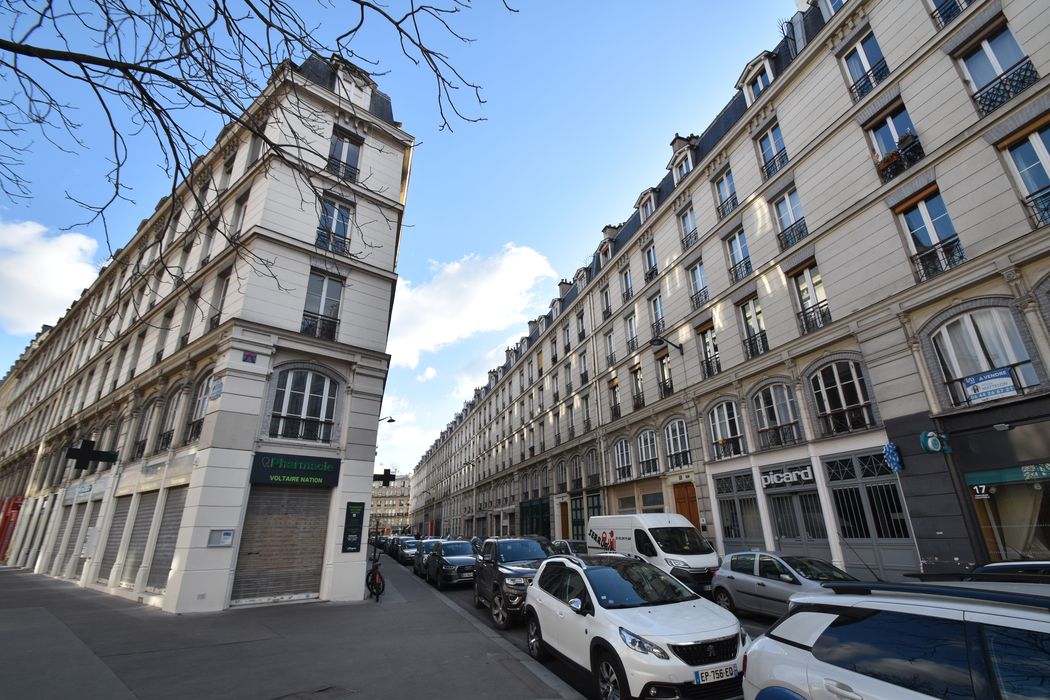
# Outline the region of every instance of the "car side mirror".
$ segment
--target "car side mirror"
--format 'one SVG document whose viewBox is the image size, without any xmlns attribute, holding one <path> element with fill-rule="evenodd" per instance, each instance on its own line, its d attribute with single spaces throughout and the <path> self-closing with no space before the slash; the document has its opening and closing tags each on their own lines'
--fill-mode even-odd
<svg viewBox="0 0 1050 700">
<path fill-rule="evenodd" d="M 795 578 L 788 574 L 783 573 L 779 575 L 779 579 L 783 582 L 793 584 L 800 584 Z"/>
<path fill-rule="evenodd" d="M 580 598 L 574 598 L 569 601 L 569 606 L 576 614 L 580 615 L 584 615 L 588 612 Z"/>
</svg>

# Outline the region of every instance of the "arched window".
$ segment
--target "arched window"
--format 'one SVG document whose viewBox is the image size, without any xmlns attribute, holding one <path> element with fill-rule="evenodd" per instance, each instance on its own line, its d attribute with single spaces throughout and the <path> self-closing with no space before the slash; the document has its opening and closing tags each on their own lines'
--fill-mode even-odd
<svg viewBox="0 0 1050 700">
<path fill-rule="evenodd" d="M 574 489 L 578 489 L 582 488 L 582 470 L 580 457 L 576 456 L 571 459 L 570 464 L 570 469 L 571 487 Z"/>
<path fill-rule="evenodd" d="M 337 383 L 324 374 L 304 369 L 286 369 L 279 372 L 273 404 L 269 436 L 325 442 L 331 442 L 334 423 Z"/>
<path fill-rule="evenodd" d="M 213 385 L 214 375 L 210 371 L 201 377 L 194 388 L 191 405 L 187 414 L 187 423 L 184 444 L 189 444 L 195 442 L 199 439 L 205 413 L 206 413 Z"/>
<path fill-rule="evenodd" d="M 160 432 L 154 448 L 154 453 L 159 453 L 168 450 L 171 446 L 175 431 L 175 423 L 182 399 L 182 390 L 181 387 L 173 391 L 165 403 L 164 414 L 159 427 Z"/>
<path fill-rule="evenodd" d="M 864 430 L 874 426 L 874 417 L 868 392 L 859 361 L 839 360 L 826 365 L 813 375 L 810 380 L 817 412 L 818 425 L 823 437 Z"/>
<path fill-rule="evenodd" d="M 597 486 L 600 482 L 598 452 L 593 450 L 587 454 L 586 461 L 586 470 L 588 486 Z"/>
<path fill-rule="evenodd" d="M 648 429 L 642 432 L 637 438 L 639 461 L 639 475 L 656 474 L 659 470 L 655 431 Z"/>
<path fill-rule="evenodd" d="M 691 465 L 690 449 L 685 421 L 681 419 L 676 419 L 667 424 L 664 429 L 665 443 L 670 468 L 676 468 Z"/>
<path fill-rule="evenodd" d="M 559 493 L 566 490 L 567 482 L 567 476 L 566 465 L 564 461 L 558 463 L 556 470 L 556 482 Z"/>
<path fill-rule="evenodd" d="M 623 480 L 631 478 L 632 474 L 632 467 L 630 447 L 630 443 L 626 439 L 622 439 L 616 443 L 614 450 L 615 452 L 616 474 L 617 480 Z"/>
<path fill-rule="evenodd" d="M 758 440 L 761 450 L 799 443 L 801 436 L 798 415 L 792 390 L 785 383 L 776 383 L 763 388 L 752 398 L 752 402 L 758 434 Z"/>
<path fill-rule="evenodd" d="M 147 444 L 147 440 L 151 430 L 157 419 L 157 415 L 159 406 L 159 399 L 153 399 L 146 405 L 141 414 L 137 428 L 135 440 L 133 444 L 133 459 L 139 459 L 144 456 Z"/>
<path fill-rule="evenodd" d="M 966 405 L 1021 394 L 1028 388 L 1040 384 L 1037 375 L 1016 324 L 1008 309 L 993 307 L 978 309 L 955 317 L 938 328 L 931 336 L 948 391 L 954 405 Z"/>
<path fill-rule="evenodd" d="M 717 404 L 711 409 L 709 416 L 712 444 L 712 454 L 715 460 L 730 458 L 744 454 L 743 439 L 735 402 L 727 400 Z"/>
</svg>

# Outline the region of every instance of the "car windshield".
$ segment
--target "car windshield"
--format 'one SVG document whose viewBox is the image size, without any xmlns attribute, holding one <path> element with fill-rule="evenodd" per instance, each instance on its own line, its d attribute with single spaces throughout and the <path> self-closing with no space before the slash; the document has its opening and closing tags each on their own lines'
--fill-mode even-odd
<svg viewBox="0 0 1050 700">
<path fill-rule="evenodd" d="M 827 562 L 822 560 L 810 558 L 789 556 L 782 559 L 803 577 L 810 580 L 825 581 L 853 581 L 857 579 Z"/>
<path fill-rule="evenodd" d="M 424 553 L 430 553 L 438 542 L 437 540 L 430 540 L 422 542 L 422 548 Z"/>
<path fill-rule="evenodd" d="M 517 541 L 501 542 L 499 545 L 499 560 L 501 563 L 539 559 L 543 559 L 547 557 L 547 553 L 541 544 L 535 540 L 515 540 Z"/>
<path fill-rule="evenodd" d="M 586 541 L 580 540 L 572 540 L 568 542 L 569 547 L 573 553 L 578 554 L 588 554 Z"/>
<path fill-rule="evenodd" d="M 469 556 L 473 554 L 473 552 L 469 542 L 447 542 L 442 545 L 442 555 L 447 556 Z"/>
<path fill-rule="evenodd" d="M 714 553 L 714 549 L 708 541 L 702 537 L 694 527 L 667 527 L 665 528 L 653 528 L 649 531 L 654 537 L 659 548 L 666 554 L 691 555 L 698 555 Z"/>
<path fill-rule="evenodd" d="M 421 543 L 417 540 L 409 540 L 411 541 L 406 541 L 402 543 L 402 547 L 407 550 L 408 549 L 415 549 Z"/>
<path fill-rule="evenodd" d="M 606 565 L 588 567 L 585 572 L 600 606 L 607 609 L 629 608 L 676 603 L 695 599 L 699 597 L 675 579 L 651 564 L 630 559 L 625 559 Z"/>
</svg>

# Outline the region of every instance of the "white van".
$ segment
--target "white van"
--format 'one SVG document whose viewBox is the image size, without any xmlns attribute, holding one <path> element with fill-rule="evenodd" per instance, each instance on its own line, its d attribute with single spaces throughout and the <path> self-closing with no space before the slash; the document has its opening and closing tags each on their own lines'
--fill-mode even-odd
<svg viewBox="0 0 1050 700">
<path fill-rule="evenodd" d="M 612 551 L 636 556 L 667 572 L 698 593 L 710 592 L 712 576 L 721 563 L 713 546 L 684 515 L 673 513 L 647 513 L 639 514 L 592 516 L 587 522 L 587 544 L 589 553 Z"/>
</svg>

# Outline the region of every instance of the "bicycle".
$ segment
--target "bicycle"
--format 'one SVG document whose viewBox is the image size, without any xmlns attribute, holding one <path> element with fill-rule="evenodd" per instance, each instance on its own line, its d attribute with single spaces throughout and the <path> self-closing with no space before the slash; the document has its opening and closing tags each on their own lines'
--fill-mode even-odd
<svg viewBox="0 0 1050 700">
<path fill-rule="evenodd" d="M 371 557 L 372 565 L 366 575 L 366 586 L 371 598 L 373 595 L 378 603 L 380 598 L 385 589 L 385 581 L 381 572 L 379 561 L 381 554 L 377 547 L 373 546 L 373 556 Z"/>
</svg>

